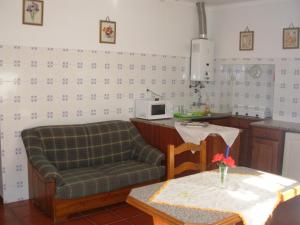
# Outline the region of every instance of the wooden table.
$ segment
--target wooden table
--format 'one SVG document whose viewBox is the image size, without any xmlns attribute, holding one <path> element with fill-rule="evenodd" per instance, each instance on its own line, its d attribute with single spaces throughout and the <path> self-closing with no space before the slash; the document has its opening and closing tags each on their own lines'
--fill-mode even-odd
<svg viewBox="0 0 300 225">
<path fill-rule="evenodd" d="M 152 216 L 153 218 L 154 225 L 220 225 L 242 225 L 243 223 L 239 215 L 232 213 L 223 213 L 215 211 L 208 211 L 196 209 L 187 208 L 183 208 L 172 206 L 157 204 L 149 201 L 148 199 L 162 186 L 163 182 L 157 184 L 149 185 L 141 188 L 133 189 L 127 199 L 128 203 L 137 208 Z M 281 193 L 281 202 L 284 202 L 290 199 L 300 195 L 300 184 L 298 183 L 287 187 Z M 188 218 L 197 217 L 204 221 L 206 220 L 205 217 L 208 217 L 207 222 L 196 223 Z M 257 171 L 252 169 L 246 168 L 248 170 Z"/>
</svg>

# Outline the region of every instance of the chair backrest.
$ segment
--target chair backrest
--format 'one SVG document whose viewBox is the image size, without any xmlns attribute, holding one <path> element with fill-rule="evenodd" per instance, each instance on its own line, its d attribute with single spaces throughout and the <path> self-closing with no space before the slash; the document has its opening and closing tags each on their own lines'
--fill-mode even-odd
<svg viewBox="0 0 300 225">
<path fill-rule="evenodd" d="M 167 179 L 173 179 L 176 175 L 180 174 L 185 171 L 190 170 L 198 171 L 201 172 L 206 170 L 207 163 L 206 156 L 206 141 L 200 141 L 202 142 L 198 145 L 191 143 L 185 143 L 180 145 L 176 147 L 174 145 L 170 145 L 168 146 L 167 157 L 167 165 L 168 169 L 167 174 Z M 185 162 L 175 167 L 175 156 L 182 153 L 188 151 L 200 151 L 199 158 L 199 163 L 189 162 Z"/>
</svg>

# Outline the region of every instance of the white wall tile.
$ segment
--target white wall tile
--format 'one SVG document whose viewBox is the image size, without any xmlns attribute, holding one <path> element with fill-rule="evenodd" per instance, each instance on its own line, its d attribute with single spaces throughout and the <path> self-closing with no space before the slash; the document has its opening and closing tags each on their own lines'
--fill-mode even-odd
<svg viewBox="0 0 300 225">
<path fill-rule="evenodd" d="M 156 55 L 140 53 L 136 53 L 66 49 L 28 47 L 18 46 L 1 46 L 0 52 L 0 128 L 2 133 L 1 144 L 2 189 L 5 202 L 12 202 L 28 198 L 27 161 L 25 150 L 20 135 L 20 131 L 26 128 L 44 125 L 81 123 L 117 119 L 127 120 L 134 116 L 134 99 L 147 96 L 146 89 L 149 88 L 158 93 L 163 94 L 175 105 L 183 104 L 188 107 L 193 101 L 189 94 L 188 81 L 182 79 L 184 73 L 188 74 L 189 58 L 184 57 Z"/>
</svg>

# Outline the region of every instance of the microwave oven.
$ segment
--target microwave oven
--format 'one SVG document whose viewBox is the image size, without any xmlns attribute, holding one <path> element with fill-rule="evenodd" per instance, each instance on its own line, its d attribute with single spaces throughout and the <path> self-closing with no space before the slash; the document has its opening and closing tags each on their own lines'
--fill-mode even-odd
<svg viewBox="0 0 300 225">
<path fill-rule="evenodd" d="M 137 118 L 140 118 L 150 120 L 161 119 L 170 118 L 172 117 L 171 112 L 171 105 L 169 101 L 163 101 L 165 100 L 159 101 L 155 101 L 147 99 L 137 99 L 135 102 L 135 114 Z"/>
</svg>

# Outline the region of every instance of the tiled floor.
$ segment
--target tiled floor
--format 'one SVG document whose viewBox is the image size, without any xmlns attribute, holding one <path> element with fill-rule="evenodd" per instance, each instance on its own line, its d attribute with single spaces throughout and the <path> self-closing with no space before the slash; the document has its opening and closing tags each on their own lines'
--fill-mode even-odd
<svg viewBox="0 0 300 225">
<path fill-rule="evenodd" d="M 119 204 L 79 214 L 74 216 L 68 221 L 60 224 L 61 225 L 153 225 L 152 218 L 146 214 L 135 208 L 125 203 Z M 0 224 L 3 225 L 52 225 L 51 219 L 45 215 L 39 210 L 29 201 L 23 201 L 17 203 L 7 204 L 4 206 L 0 203 Z"/>
<path fill-rule="evenodd" d="M 152 218 L 139 210 L 125 203 L 114 205 L 103 208 L 81 213 L 72 217 L 69 221 L 58 224 L 61 225 L 153 225 Z M 52 225 L 51 219 L 45 215 L 29 201 L 23 201 L 21 202 L 13 203 L 4 205 L 0 203 L 0 225 Z M 300 196 L 282 204 L 274 211 L 271 225 L 300 225 Z"/>
</svg>

